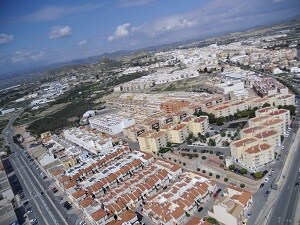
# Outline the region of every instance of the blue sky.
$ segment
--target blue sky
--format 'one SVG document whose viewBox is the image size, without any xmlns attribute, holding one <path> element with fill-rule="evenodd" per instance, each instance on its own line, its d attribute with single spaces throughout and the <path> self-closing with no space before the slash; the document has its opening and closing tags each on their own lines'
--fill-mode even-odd
<svg viewBox="0 0 300 225">
<path fill-rule="evenodd" d="M 81 58 L 119 50 L 127 50 L 191 39 L 205 37 L 230 31 L 234 31 L 251 27 L 290 19 L 300 15 L 300 0 L 294 0 L 157 0 L 104 0 L 100 1 L 92 0 L 81 1 L 77 0 L 30 0 L 26 1 L 14 0 L 0 1 L 0 74 Z"/>
</svg>

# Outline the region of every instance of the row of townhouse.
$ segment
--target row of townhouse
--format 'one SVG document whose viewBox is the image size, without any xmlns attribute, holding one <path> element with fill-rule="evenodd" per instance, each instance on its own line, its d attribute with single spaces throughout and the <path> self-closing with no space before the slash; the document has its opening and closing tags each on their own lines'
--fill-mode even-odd
<svg viewBox="0 0 300 225">
<path fill-rule="evenodd" d="M 262 98 L 258 97 L 250 98 L 242 100 L 235 100 L 229 101 L 210 107 L 209 107 L 205 110 L 207 113 L 211 113 L 215 115 L 215 117 L 225 117 L 231 115 L 233 115 L 238 112 L 241 111 L 249 109 L 256 108 L 254 107 L 260 108 L 266 103 L 276 106 L 283 105 L 295 105 L 295 95 L 291 94 L 285 94 L 287 95 L 279 94 L 275 94 L 277 95 L 267 96 Z"/>
<path fill-rule="evenodd" d="M 224 192 L 223 196 L 219 197 L 216 202 L 215 202 L 211 211 L 208 211 L 208 216 L 212 217 L 222 224 L 227 225 L 240 225 L 244 224 L 243 221 L 246 217 L 247 213 L 252 205 L 253 203 L 252 193 L 246 191 L 235 186 L 229 185 Z"/>
<path fill-rule="evenodd" d="M 290 114 L 289 110 L 283 109 L 278 109 L 274 107 L 265 107 L 267 108 L 258 109 L 255 113 L 256 117 L 250 119 L 248 122 L 249 127 L 245 128 L 240 131 L 240 137 L 241 139 L 234 141 L 230 144 L 231 156 L 233 157 L 234 161 L 238 163 L 251 171 L 257 171 L 266 164 L 272 162 L 275 157 L 275 153 L 281 145 L 281 136 L 286 132 L 286 128 L 290 123 Z"/>
<path fill-rule="evenodd" d="M 173 224 L 182 224 L 186 221 L 188 217 L 196 212 L 199 207 L 206 203 L 210 196 L 210 193 L 214 191 L 215 187 L 215 183 L 211 182 L 207 179 L 197 174 L 190 172 L 184 172 L 179 178 L 176 182 L 171 183 L 166 190 L 159 192 L 152 197 L 148 199 L 146 199 L 146 203 L 143 210 L 142 214 L 155 224 L 166 224 L 164 225 Z"/>
<path fill-rule="evenodd" d="M 117 217 L 117 220 L 122 220 L 122 215 L 130 210 L 135 210 L 138 205 L 142 204 L 145 200 L 164 188 L 173 180 L 177 179 L 182 173 L 182 169 L 177 165 L 161 160 L 152 161 L 153 157 L 148 154 L 143 155 L 149 162 L 136 169 L 122 177 L 117 178 L 115 174 L 114 180 L 111 180 L 109 187 L 107 185 L 104 192 L 101 186 L 85 189 L 78 189 L 71 194 L 70 198 L 75 205 L 84 212 L 91 223 L 97 225 L 102 224 L 106 224 L 109 222 L 113 222 Z M 99 195 L 96 194 L 99 190 L 103 194 Z M 117 180 L 117 182 L 113 182 Z"/>
<path fill-rule="evenodd" d="M 187 138 L 191 134 L 195 136 L 199 134 L 204 134 L 208 129 L 209 124 L 208 121 L 208 117 L 206 116 L 194 117 L 196 116 L 190 116 L 183 119 L 180 123 L 176 124 L 172 123 L 161 127 L 159 131 L 150 130 L 145 132 L 138 137 L 139 145 L 141 150 L 147 152 L 158 152 L 161 147 L 166 147 L 168 142 L 173 143 L 183 143 Z"/>
</svg>

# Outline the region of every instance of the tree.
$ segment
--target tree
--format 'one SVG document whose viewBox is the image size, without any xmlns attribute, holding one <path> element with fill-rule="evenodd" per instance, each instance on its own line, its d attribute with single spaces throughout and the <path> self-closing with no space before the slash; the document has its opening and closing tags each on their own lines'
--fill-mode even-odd
<svg viewBox="0 0 300 225">
<path fill-rule="evenodd" d="M 210 138 L 208 144 L 208 146 L 216 146 L 216 144 L 215 140 Z"/>
<path fill-rule="evenodd" d="M 241 174 L 244 175 L 248 173 L 249 172 L 245 169 L 243 167 L 240 171 Z"/>
<path fill-rule="evenodd" d="M 212 176 L 213 175 L 210 171 L 209 174 L 209 176 Z"/>
<path fill-rule="evenodd" d="M 186 166 L 186 163 L 183 163 L 183 166 Z"/>
<path fill-rule="evenodd" d="M 192 140 L 188 139 L 187 140 L 187 144 L 190 145 L 192 144 Z"/>
<path fill-rule="evenodd" d="M 228 141 L 223 141 L 222 144 L 224 147 L 228 147 L 230 145 Z"/>
<path fill-rule="evenodd" d="M 172 146 L 171 142 L 167 142 L 167 147 L 171 147 Z"/>
<path fill-rule="evenodd" d="M 205 175 L 206 171 L 207 170 L 202 170 L 202 174 L 203 172 Z"/>
<path fill-rule="evenodd" d="M 210 137 L 210 136 L 209 132 L 206 132 L 205 135 L 206 138 Z"/>
<path fill-rule="evenodd" d="M 216 225 L 219 225 L 219 223 L 215 218 L 210 217 L 206 220 L 211 224 Z"/>
<path fill-rule="evenodd" d="M 203 159 L 201 160 L 204 160 L 208 157 L 205 156 L 200 157 Z"/>
<path fill-rule="evenodd" d="M 229 132 L 227 135 L 228 138 L 232 136 L 231 132 L 230 134 Z"/>
<path fill-rule="evenodd" d="M 263 177 L 263 175 L 260 171 L 255 173 L 254 172 L 254 177 L 257 179 L 259 179 Z"/>
<path fill-rule="evenodd" d="M 230 165 L 228 168 L 230 169 L 228 170 L 234 170 L 235 168 L 235 166 L 234 165 Z"/>
<path fill-rule="evenodd" d="M 216 175 L 216 178 L 219 179 L 220 177 L 220 175 Z"/>
<path fill-rule="evenodd" d="M 197 149 L 193 149 L 194 154 L 196 151 L 197 153 Z"/>
<path fill-rule="evenodd" d="M 227 182 L 228 180 L 228 178 L 224 178 L 224 181 Z"/>
<path fill-rule="evenodd" d="M 201 169 L 199 168 L 197 168 L 198 173 Z"/>
<path fill-rule="evenodd" d="M 270 107 L 271 105 L 270 104 L 266 102 L 266 104 L 265 102 L 262 106 L 262 108 Z"/>
<path fill-rule="evenodd" d="M 226 135 L 226 133 L 224 132 L 222 132 L 220 133 L 221 137 L 225 137 Z"/>
<path fill-rule="evenodd" d="M 243 184 L 240 184 L 240 187 L 243 188 L 245 187 L 245 184 L 241 183 Z"/>
</svg>

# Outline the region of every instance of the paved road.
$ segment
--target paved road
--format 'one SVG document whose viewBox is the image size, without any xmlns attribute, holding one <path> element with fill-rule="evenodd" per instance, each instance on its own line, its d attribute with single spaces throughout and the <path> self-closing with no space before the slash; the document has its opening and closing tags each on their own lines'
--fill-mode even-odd
<svg viewBox="0 0 300 225">
<path fill-rule="evenodd" d="M 252 214 L 250 218 L 249 217 L 248 225 L 255 225 L 257 224 L 259 215 L 263 213 L 267 214 L 268 212 L 263 211 L 266 209 L 266 204 L 272 204 L 272 203 L 270 199 L 266 194 L 267 189 L 271 191 L 270 197 L 272 195 L 272 194 L 277 195 L 279 194 L 277 190 L 272 189 L 271 186 L 273 183 L 277 183 L 281 176 L 287 174 L 282 174 L 282 170 L 286 161 L 289 150 L 292 144 L 295 139 L 295 137 L 293 137 L 294 133 L 292 132 L 296 131 L 292 128 L 292 129 L 289 136 L 285 138 L 282 144 L 285 148 L 280 152 L 281 156 L 277 158 L 279 161 L 273 164 L 272 167 L 274 170 L 268 182 L 266 184 L 263 179 L 265 178 L 261 179 L 261 183 L 264 183 L 264 187 L 263 188 L 259 188 L 253 197 L 253 203 L 254 207 L 252 207 L 251 212 Z M 276 193 L 271 193 L 274 192 Z"/>
<path fill-rule="evenodd" d="M 297 224 L 298 221 L 293 221 L 295 216 L 295 212 L 296 210 L 299 197 L 299 187 L 295 187 L 295 184 L 297 181 L 300 182 L 300 175 L 299 171 L 300 165 L 300 142 L 299 142 L 295 149 L 291 149 L 291 151 L 296 151 L 294 156 L 291 162 L 290 172 L 287 174 L 285 183 L 283 189 L 278 197 L 278 199 L 269 219 L 268 222 L 269 225 L 290 224 Z M 300 105 L 300 101 L 297 101 L 298 111 L 298 118 L 300 113 L 299 109 Z M 294 140 L 299 140 L 300 138 L 299 136 Z"/>
<path fill-rule="evenodd" d="M 53 193 L 47 190 L 50 183 L 43 180 L 41 176 L 37 172 L 34 166 L 34 163 L 30 163 L 27 157 L 25 157 L 24 152 L 18 146 L 14 144 L 12 139 L 13 133 L 11 127 L 15 117 L 9 121 L 7 127 L 3 130 L 3 134 L 6 141 L 10 148 L 13 153 L 9 158 L 12 165 L 24 191 L 24 193 L 28 200 L 33 212 L 29 214 L 29 218 L 36 218 L 39 224 L 48 225 L 63 225 L 68 224 L 72 225 L 76 224 L 77 217 L 73 215 L 71 217 L 54 197 Z"/>
</svg>

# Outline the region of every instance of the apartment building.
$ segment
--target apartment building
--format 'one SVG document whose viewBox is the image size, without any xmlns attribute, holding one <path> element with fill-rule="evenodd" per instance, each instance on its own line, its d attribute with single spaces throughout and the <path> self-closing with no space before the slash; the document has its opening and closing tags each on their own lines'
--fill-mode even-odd
<svg viewBox="0 0 300 225">
<path fill-rule="evenodd" d="M 195 136 L 198 136 L 199 133 L 203 135 L 204 134 L 208 131 L 209 123 L 208 117 L 206 116 L 194 117 L 196 116 L 189 116 L 182 120 L 183 125 L 184 124 L 187 124 L 189 133 L 191 133 Z"/>
<path fill-rule="evenodd" d="M 124 136 L 133 141 L 135 141 L 139 139 L 137 138 L 147 130 L 147 128 L 141 125 L 137 124 L 134 125 L 124 129 L 123 132 L 124 132 Z"/>
<path fill-rule="evenodd" d="M 286 105 L 295 105 L 295 95 L 293 94 L 285 94 L 287 95 L 282 95 L 278 96 L 275 100 L 275 104 L 276 106 L 283 105 L 281 106 Z"/>
<path fill-rule="evenodd" d="M 105 133 L 112 135 L 117 134 L 123 132 L 123 129 L 131 126 L 135 124 L 135 120 L 130 118 L 121 117 L 115 114 L 109 114 L 111 115 L 107 115 L 103 116 L 103 115 L 93 117 L 89 119 L 90 124 L 92 128 L 102 132 Z"/>
<path fill-rule="evenodd" d="M 141 151 L 152 153 L 158 152 L 161 147 L 165 147 L 167 146 L 167 142 L 169 142 L 168 133 L 169 132 L 163 131 L 156 131 L 150 130 L 152 131 L 147 131 L 138 137 L 139 144 Z"/>
<path fill-rule="evenodd" d="M 256 171 L 258 170 L 266 164 L 273 161 L 275 159 L 274 146 L 271 145 L 266 143 L 259 143 L 255 145 L 247 148 L 246 150 L 242 152 L 241 159 L 240 163 L 249 170 L 252 171 Z"/>
<path fill-rule="evenodd" d="M 215 202 L 211 211 L 208 211 L 208 216 L 213 217 L 221 223 L 225 225 L 242 225 L 242 223 L 253 202 L 252 194 L 244 190 L 231 185 L 229 185 L 223 196 L 219 197 Z"/>
<path fill-rule="evenodd" d="M 279 109 L 275 107 L 265 107 L 267 108 L 258 109 L 255 113 L 256 117 L 268 115 L 272 118 L 275 119 L 280 119 L 284 121 L 287 127 L 289 125 L 291 121 L 290 116 L 290 111 L 285 109 Z"/>
<path fill-rule="evenodd" d="M 105 138 L 101 137 L 98 131 L 94 130 L 89 130 L 83 127 L 79 127 L 81 128 L 73 128 L 62 131 L 65 138 L 65 139 L 80 146 L 85 149 L 94 154 L 96 154 L 112 147 L 112 139 L 110 138 Z"/>
<path fill-rule="evenodd" d="M 167 132 L 168 136 L 168 138 L 169 142 L 174 143 L 182 143 L 186 140 L 189 135 L 189 130 L 187 124 L 182 123 L 178 124 L 170 124 L 166 125 L 160 129 L 163 131 Z"/>
<path fill-rule="evenodd" d="M 160 104 L 160 109 L 168 113 L 176 112 L 180 111 L 185 107 L 189 105 L 189 102 L 188 101 L 178 100 L 171 100 L 164 102 Z"/>
</svg>

